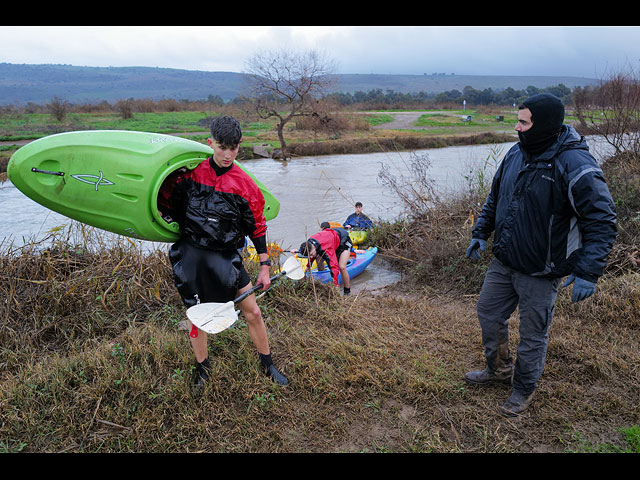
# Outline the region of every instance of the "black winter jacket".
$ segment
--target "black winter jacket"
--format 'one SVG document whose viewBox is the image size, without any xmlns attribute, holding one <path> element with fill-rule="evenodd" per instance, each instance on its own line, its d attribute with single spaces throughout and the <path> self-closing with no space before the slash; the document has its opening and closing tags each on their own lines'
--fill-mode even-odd
<svg viewBox="0 0 640 480">
<path fill-rule="evenodd" d="M 193 170 L 173 174 L 163 186 L 159 196 L 159 206 L 180 224 L 182 237 L 199 247 L 211 250 L 233 251 L 243 247 L 246 235 L 250 237 L 258 253 L 267 253 L 266 240 L 267 224 L 263 213 L 265 202 L 263 194 L 248 174 L 235 164 L 227 168 L 219 168 L 211 158 L 202 162 Z"/>
<path fill-rule="evenodd" d="M 576 276 L 594 282 L 602 275 L 608 255 L 617 235 L 617 219 L 613 200 L 597 162 L 589 152 L 586 142 L 571 126 L 563 125 L 558 141 L 533 160 L 516 144 L 507 152 L 494 177 L 492 187 L 472 234 L 474 238 L 487 240 L 494 231 L 493 254 L 504 264 L 522 273 L 552 278 L 562 277 L 572 273 Z"/>
</svg>

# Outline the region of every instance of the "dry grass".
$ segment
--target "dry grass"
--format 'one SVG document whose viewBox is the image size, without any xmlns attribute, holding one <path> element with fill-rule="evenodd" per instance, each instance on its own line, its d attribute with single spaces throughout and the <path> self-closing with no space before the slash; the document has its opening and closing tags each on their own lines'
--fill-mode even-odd
<svg viewBox="0 0 640 480">
<path fill-rule="evenodd" d="M 475 300 L 486 264 L 463 261 L 469 233 L 465 224 L 470 199 L 461 198 L 434 211 L 423 212 L 404 224 L 382 225 L 374 237 L 389 258 L 396 258 L 406 280 L 373 297 L 365 293 L 343 298 L 334 287 L 303 281 L 282 281 L 260 301 L 277 363 L 291 380 L 290 387 L 278 388 L 260 373 L 256 354 L 243 323 L 209 339 L 214 379 L 200 396 L 190 390 L 192 359 L 187 332 L 178 327 L 185 312 L 173 288 L 168 260 L 163 252 L 144 253 L 125 239 L 115 245 L 104 243 L 94 232 L 80 228 L 80 234 L 59 233 L 51 248 L 44 250 L 36 245 L 19 251 L 5 245 L 0 256 L 0 450 L 34 452 L 510 452 L 619 451 L 630 448 L 620 429 L 640 424 L 640 318 L 640 274 L 636 264 L 624 259 L 637 253 L 638 244 L 621 244 L 606 276 L 599 282 L 597 295 L 577 305 L 571 304 L 568 292 L 561 291 L 551 332 L 547 365 L 531 410 L 518 419 L 500 417 L 498 408 L 510 391 L 499 387 L 475 390 L 462 383 L 462 374 L 483 364 L 480 333 L 475 314 Z M 514 353 L 517 345 L 517 319 L 514 315 L 510 342 Z"/>
</svg>

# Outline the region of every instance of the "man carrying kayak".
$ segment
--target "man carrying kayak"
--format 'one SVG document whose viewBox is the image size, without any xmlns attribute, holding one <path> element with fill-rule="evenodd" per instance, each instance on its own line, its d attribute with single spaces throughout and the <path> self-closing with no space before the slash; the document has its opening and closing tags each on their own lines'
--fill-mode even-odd
<svg viewBox="0 0 640 480">
<path fill-rule="evenodd" d="M 227 303 L 253 287 L 243 264 L 239 251 L 244 245 L 246 235 L 250 237 L 258 255 L 261 267 L 257 280 L 265 290 L 270 287 L 269 260 L 266 241 L 266 220 L 263 213 L 265 202 L 263 194 L 251 177 L 234 163 L 242 137 L 241 125 L 234 118 L 222 116 L 215 119 L 211 125 L 211 137 L 207 140 L 215 154 L 194 169 L 178 173 L 162 189 L 159 204 L 181 227 L 181 237 L 169 250 L 175 284 L 186 307 L 205 302 Z M 273 365 L 265 324 L 253 293 L 238 304 L 247 321 L 250 336 L 258 351 L 262 370 L 278 384 L 287 385 L 289 381 Z M 199 390 L 209 378 L 211 372 L 206 333 L 192 326 L 187 318 L 187 324 L 192 331 L 190 337 L 197 363 L 195 385 Z"/>
</svg>

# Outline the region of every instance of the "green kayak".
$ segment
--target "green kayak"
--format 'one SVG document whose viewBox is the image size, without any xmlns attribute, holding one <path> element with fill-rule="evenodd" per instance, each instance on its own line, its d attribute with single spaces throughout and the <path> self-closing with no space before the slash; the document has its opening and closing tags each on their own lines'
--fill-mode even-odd
<svg viewBox="0 0 640 480">
<path fill-rule="evenodd" d="M 169 135 L 144 132 L 105 130 L 61 133 L 36 140 L 22 147 L 12 156 L 7 169 L 8 178 L 23 193 L 38 203 L 67 217 L 114 233 L 145 240 L 163 242 L 175 242 L 179 237 L 179 226 L 176 222 L 168 223 L 159 215 L 157 204 L 158 191 L 170 173 L 183 166 L 192 169 L 213 153 L 211 148 L 201 143 Z M 235 163 L 252 177 L 265 197 L 264 215 L 268 221 L 279 214 L 280 204 L 264 185 L 240 164 Z"/>
</svg>

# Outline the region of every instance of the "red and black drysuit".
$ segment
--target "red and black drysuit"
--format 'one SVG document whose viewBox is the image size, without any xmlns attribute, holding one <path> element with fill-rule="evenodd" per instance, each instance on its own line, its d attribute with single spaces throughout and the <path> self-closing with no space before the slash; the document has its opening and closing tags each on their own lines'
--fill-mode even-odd
<svg viewBox="0 0 640 480">
<path fill-rule="evenodd" d="M 174 281 L 186 307 L 205 302 L 227 302 L 235 298 L 237 290 L 247 285 L 250 280 L 244 268 L 240 251 L 244 245 L 246 236 L 250 237 L 258 254 L 267 253 L 266 238 L 267 226 L 263 211 L 265 203 L 264 196 L 252 178 L 236 164 L 221 169 L 210 157 L 193 170 L 178 172 L 169 177 L 161 189 L 158 204 L 163 215 L 168 215 L 181 226 L 181 237 L 168 251 L 173 270 Z"/>
<path fill-rule="evenodd" d="M 325 261 L 329 268 L 334 285 L 339 285 L 339 264 L 338 260 L 341 253 L 346 250 L 350 250 L 353 246 L 352 242 L 346 230 L 341 228 L 327 228 L 309 238 L 308 243 L 314 244 L 316 251 L 316 257 L 309 256 L 308 265 L 310 266 L 315 259 L 319 265 L 319 261 Z"/>
</svg>

